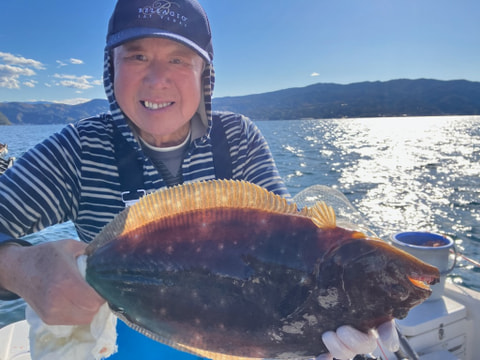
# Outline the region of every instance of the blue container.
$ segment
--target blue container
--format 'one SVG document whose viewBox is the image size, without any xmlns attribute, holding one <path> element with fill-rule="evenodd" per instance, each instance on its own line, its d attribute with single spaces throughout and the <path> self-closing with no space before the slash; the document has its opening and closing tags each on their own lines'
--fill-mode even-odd
<svg viewBox="0 0 480 360">
<path fill-rule="evenodd" d="M 452 271 L 455 266 L 456 260 L 456 252 L 453 240 L 448 237 L 439 234 L 427 232 L 414 231 L 410 232 L 400 232 L 391 236 L 391 240 L 394 246 L 403 250 L 409 253 L 423 261 L 438 268 L 441 276 L 439 284 L 431 285 L 432 293 L 427 301 L 437 300 L 440 299 L 444 291 L 446 275 Z M 453 255 L 453 261 L 449 260 L 452 253 Z"/>
</svg>

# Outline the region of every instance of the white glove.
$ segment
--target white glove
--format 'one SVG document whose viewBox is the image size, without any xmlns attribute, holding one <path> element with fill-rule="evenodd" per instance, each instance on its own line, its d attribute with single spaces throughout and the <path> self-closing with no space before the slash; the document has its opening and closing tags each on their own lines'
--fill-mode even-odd
<svg viewBox="0 0 480 360">
<path fill-rule="evenodd" d="M 332 331 L 325 332 L 322 336 L 323 341 L 330 353 L 321 355 L 315 360 L 331 360 L 334 358 L 341 360 L 354 358 L 357 354 L 367 354 L 373 352 L 377 346 L 377 335 L 384 347 L 393 352 L 397 351 L 399 347 L 399 341 L 394 322 L 393 320 L 382 324 L 376 330 L 371 330 L 367 333 L 362 332 L 348 325 L 339 327 L 336 332 Z"/>
</svg>

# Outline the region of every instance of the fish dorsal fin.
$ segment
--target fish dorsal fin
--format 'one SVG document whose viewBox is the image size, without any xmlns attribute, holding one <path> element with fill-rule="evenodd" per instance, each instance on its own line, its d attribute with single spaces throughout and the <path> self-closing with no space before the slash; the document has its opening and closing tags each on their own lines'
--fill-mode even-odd
<svg viewBox="0 0 480 360">
<path fill-rule="evenodd" d="M 283 198 L 257 185 L 243 181 L 227 180 L 213 180 L 189 183 L 158 191 L 142 198 L 139 202 L 131 207 L 131 212 L 138 213 L 134 216 L 129 215 L 125 228 L 125 232 L 134 229 L 139 222 L 143 224 L 168 216 L 172 216 L 191 211 L 218 208 L 232 208 L 255 209 L 281 213 L 297 213 L 297 208 L 295 204 L 290 204 Z"/>
<path fill-rule="evenodd" d="M 153 221 L 191 211 L 218 208 L 232 208 L 255 209 L 278 213 L 299 214 L 296 204 L 288 203 L 284 198 L 269 191 L 255 184 L 243 181 L 229 180 L 212 180 L 208 181 L 195 182 L 162 189 L 141 198 L 139 202 L 124 210 L 109 223 L 104 228 L 91 244 L 90 251 L 122 234 L 124 234 Z"/>
<path fill-rule="evenodd" d="M 331 206 L 328 206 L 324 201 L 317 202 L 313 207 L 308 209 L 308 215 L 316 225 L 318 227 L 323 229 L 336 228 L 336 217 L 335 212 Z"/>
</svg>

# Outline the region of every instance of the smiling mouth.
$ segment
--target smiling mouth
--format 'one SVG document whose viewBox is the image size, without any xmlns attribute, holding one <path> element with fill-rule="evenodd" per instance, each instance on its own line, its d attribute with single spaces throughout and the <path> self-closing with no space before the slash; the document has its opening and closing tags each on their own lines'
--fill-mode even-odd
<svg viewBox="0 0 480 360">
<path fill-rule="evenodd" d="M 156 110 L 165 108 L 175 103 L 173 102 L 155 103 L 148 101 L 143 101 L 141 102 L 144 107 L 151 110 Z"/>
</svg>

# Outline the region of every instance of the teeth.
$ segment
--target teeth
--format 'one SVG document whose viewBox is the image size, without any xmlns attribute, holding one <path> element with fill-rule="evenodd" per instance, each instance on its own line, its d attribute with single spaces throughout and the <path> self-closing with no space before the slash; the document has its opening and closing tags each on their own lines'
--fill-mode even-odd
<svg viewBox="0 0 480 360">
<path fill-rule="evenodd" d="M 149 109 L 156 110 L 167 107 L 168 106 L 172 104 L 172 102 L 159 103 L 155 103 L 147 101 L 144 101 L 144 106 Z"/>
</svg>

